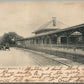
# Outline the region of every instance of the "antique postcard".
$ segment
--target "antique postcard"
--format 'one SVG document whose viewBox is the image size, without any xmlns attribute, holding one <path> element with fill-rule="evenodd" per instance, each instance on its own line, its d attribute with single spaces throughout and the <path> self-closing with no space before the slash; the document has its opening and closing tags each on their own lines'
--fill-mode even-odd
<svg viewBox="0 0 84 84">
<path fill-rule="evenodd" d="M 0 2 L 0 83 L 84 83 L 84 1 L 14 1 L 10 2 L 4 1 L 6 2 Z"/>
</svg>

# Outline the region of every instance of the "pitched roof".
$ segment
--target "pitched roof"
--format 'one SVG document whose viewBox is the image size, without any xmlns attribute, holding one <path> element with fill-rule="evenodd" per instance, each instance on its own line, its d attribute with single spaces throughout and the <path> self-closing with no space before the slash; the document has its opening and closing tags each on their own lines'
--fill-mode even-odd
<svg viewBox="0 0 84 84">
<path fill-rule="evenodd" d="M 81 25 L 78 25 L 66 28 L 58 30 L 48 32 L 35 35 L 35 36 L 23 39 L 22 39 L 19 41 L 24 40 L 35 38 L 42 36 L 49 35 L 57 33 L 60 33 L 65 31 L 66 32 L 70 30 L 79 29 L 80 28 L 84 28 L 84 24 L 79 24 Z"/>
<path fill-rule="evenodd" d="M 48 23 L 41 25 L 43 26 L 39 26 L 41 27 L 32 33 L 37 33 L 42 31 L 45 30 L 52 30 L 50 29 L 57 30 L 63 28 L 69 27 L 68 26 L 60 21 L 56 20 L 54 23 L 52 19 L 51 21 L 47 22 Z"/>
</svg>

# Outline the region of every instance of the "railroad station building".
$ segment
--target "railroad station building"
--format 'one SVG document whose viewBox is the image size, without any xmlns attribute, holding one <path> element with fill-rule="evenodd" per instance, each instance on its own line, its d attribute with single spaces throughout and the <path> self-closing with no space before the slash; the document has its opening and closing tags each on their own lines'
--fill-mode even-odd
<svg viewBox="0 0 84 84">
<path fill-rule="evenodd" d="M 84 44 L 84 24 L 77 25 L 70 27 L 66 27 L 62 22 L 58 21 L 57 21 L 55 17 L 53 17 L 52 20 L 47 23 L 43 25 L 37 30 L 33 32 L 35 35 L 35 36 L 28 38 L 22 39 L 17 41 L 17 45 L 20 45 L 24 47 L 34 47 L 38 46 L 36 47 L 49 46 L 56 47 L 71 48 L 75 47 L 78 48 L 83 48 Z"/>
</svg>

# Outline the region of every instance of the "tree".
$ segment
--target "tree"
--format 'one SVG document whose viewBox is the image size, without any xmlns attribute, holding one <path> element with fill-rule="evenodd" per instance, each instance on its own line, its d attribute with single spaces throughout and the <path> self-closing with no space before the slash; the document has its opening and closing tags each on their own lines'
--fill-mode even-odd
<svg viewBox="0 0 84 84">
<path fill-rule="evenodd" d="M 0 41 L 0 45 L 1 43 L 2 45 L 8 43 L 10 45 L 15 45 L 17 39 L 18 40 L 24 38 L 20 36 L 14 32 L 8 32 L 10 33 L 6 33 L 1 37 Z"/>
</svg>

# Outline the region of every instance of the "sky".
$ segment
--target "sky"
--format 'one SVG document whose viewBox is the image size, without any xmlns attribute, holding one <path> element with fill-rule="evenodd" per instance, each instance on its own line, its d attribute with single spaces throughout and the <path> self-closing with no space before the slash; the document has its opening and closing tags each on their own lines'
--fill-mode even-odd
<svg viewBox="0 0 84 84">
<path fill-rule="evenodd" d="M 0 35 L 1 37 L 4 33 L 11 32 L 15 32 L 20 35 L 26 38 L 27 37 L 29 37 L 33 35 L 35 35 L 31 33 L 33 32 L 38 29 L 39 29 L 40 26 L 46 23 L 51 20 L 52 20 L 52 17 L 56 17 L 56 20 L 59 20 L 65 24 L 67 24 L 69 26 L 73 26 L 78 25 L 84 23 L 84 1 L 19 1 L 13 2 L 13 1 L 11 2 L 0 2 Z"/>
</svg>

